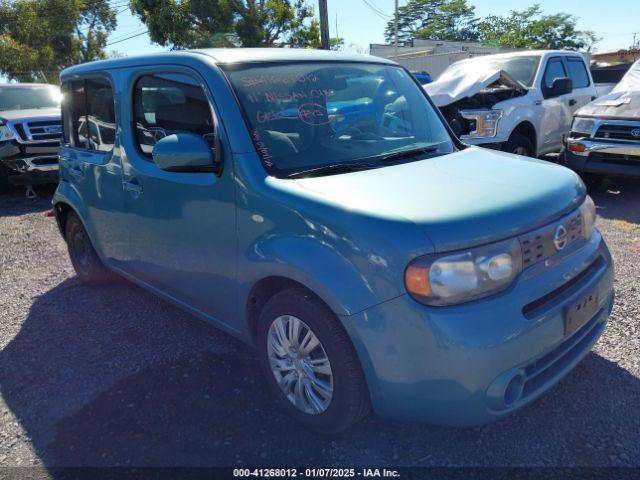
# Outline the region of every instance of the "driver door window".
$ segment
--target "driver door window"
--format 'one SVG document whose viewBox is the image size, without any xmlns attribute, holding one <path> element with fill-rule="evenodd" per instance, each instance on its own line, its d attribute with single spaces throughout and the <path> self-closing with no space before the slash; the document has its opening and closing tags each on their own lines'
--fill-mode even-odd
<svg viewBox="0 0 640 480">
<path fill-rule="evenodd" d="M 151 153 L 155 143 L 166 136 L 178 133 L 186 132 L 200 135 L 208 141 L 213 143 L 214 123 L 208 100 L 199 82 L 187 74 L 168 73 L 141 76 L 136 82 L 133 97 L 136 137 L 140 150 L 147 159 L 151 159 Z"/>
<path fill-rule="evenodd" d="M 563 65 L 562 59 L 559 57 L 555 57 L 548 60 L 544 75 L 543 82 L 543 89 L 549 89 L 552 87 L 554 79 L 567 77 L 567 75 Z"/>
</svg>

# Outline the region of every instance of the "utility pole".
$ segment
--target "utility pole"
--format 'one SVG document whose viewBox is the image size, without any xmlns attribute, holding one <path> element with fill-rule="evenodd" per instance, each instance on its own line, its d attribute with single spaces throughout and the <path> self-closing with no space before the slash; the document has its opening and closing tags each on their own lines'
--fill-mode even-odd
<svg viewBox="0 0 640 480">
<path fill-rule="evenodd" d="M 328 19 L 327 0 L 319 0 L 320 25 L 321 41 L 321 48 L 326 50 L 330 50 L 329 24 Z"/>
<path fill-rule="evenodd" d="M 399 0 L 395 0 L 394 21 L 394 38 L 395 54 L 396 60 L 397 62 L 398 50 L 398 4 Z"/>
</svg>

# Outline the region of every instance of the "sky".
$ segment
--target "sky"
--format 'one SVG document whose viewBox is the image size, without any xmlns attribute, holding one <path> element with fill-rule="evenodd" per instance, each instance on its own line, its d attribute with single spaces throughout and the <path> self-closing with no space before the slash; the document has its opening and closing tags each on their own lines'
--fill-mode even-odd
<svg viewBox="0 0 640 480">
<path fill-rule="evenodd" d="M 476 13 L 480 18 L 491 14 L 504 15 L 513 9 L 520 10 L 528 7 L 535 3 L 539 3 L 543 11 L 550 14 L 561 12 L 572 13 L 578 17 L 578 29 L 583 30 L 593 30 L 602 40 L 596 44 L 596 50 L 601 52 L 627 48 L 633 43 L 634 33 L 640 38 L 640 0 L 610 0 L 606 2 L 599 0 L 564 0 L 560 2 L 556 0 L 472 0 L 468 2 L 476 7 Z M 387 21 L 393 13 L 394 0 L 328 0 L 328 7 L 330 23 L 330 35 L 343 37 L 347 45 L 353 44 L 367 52 L 370 43 L 384 43 L 383 35 Z M 144 25 L 125 8 L 119 8 L 118 26 L 109 39 L 113 44 L 107 47 L 108 51 L 114 50 L 124 55 L 130 55 L 165 50 L 165 48 L 152 44 L 147 34 L 124 40 L 128 37 L 145 31 Z M 113 5 L 118 6 L 126 5 L 125 0 L 110 0 Z M 317 8 L 317 0 L 306 0 L 311 4 Z M 399 0 L 401 7 L 407 0 Z"/>
</svg>

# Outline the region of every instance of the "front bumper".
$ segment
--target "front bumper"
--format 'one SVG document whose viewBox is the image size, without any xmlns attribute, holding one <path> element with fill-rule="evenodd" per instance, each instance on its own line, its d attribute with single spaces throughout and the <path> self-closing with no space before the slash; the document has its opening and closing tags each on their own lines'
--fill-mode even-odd
<svg viewBox="0 0 640 480">
<path fill-rule="evenodd" d="M 640 143 L 607 142 L 582 139 L 580 140 L 569 140 L 570 143 L 579 144 L 585 152 L 572 152 L 565 148 L 564 162 L 566 166 L 577 172 L 614 176 L 631 177 L 640 177 Z"/>
<path fill-rule="evenodd" d="M 462 426 L 482 424 L 505 416 L 537 398 L 561 379 L 587 354 L 602 332 L 613 305 L 613 267 L 610 254 L 599 233 L 595 231 L 589 241 L 574 245 L 561 257 L 554 256 L 525 270 L 513 286 L 499 295 L 453 307 L 426 307 L 405 295 L 343 319 L 363 365 L 375 411 L 383 417 L 424 421 L 435 424 Z M 599 298 L 596 315 L 573 334 L 565 336 L 565 309 L 596 291 Z"/>
<path fill-rule="evenodd" d="M 0 145 L 0 161 L 10 169 L 9 181 L 15 185 L 35 184 L 46 183 L 57 183 L 58 179 L 58 168 L 59 144 L 55 142 L 44 144 L 20 144 L 10 141 Z"/>
</svg>

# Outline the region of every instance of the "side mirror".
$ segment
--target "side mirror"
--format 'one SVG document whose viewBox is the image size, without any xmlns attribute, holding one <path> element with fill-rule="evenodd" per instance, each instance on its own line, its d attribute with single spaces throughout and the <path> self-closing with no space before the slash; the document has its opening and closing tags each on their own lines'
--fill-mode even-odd
<svg viewBox="0 0 640 480">
<path fill-rule="evenodd" d="M 552 98 L 571 93 L 573 90 L 573 83 L 571 79 L 567 77 L 562 77 L 558 78 L 555 78 L 553 82 L 551 87 L 546 89 L 546 98 Z"/>
<path fill-rule="evenodd" d="M 177 133 L 165 137 L 159 140 L 154 146 L 152 152 L 152 157 L 157 166 L 163 170 L 174 172 L 194 173 L 203 172 L 212 172 L 216 171 L 216 159 L 211 147 L 201 136 L 190 133 Z M 220 149 L 216 147 L 216 157 L 219 157 Z"/>
</svg>

